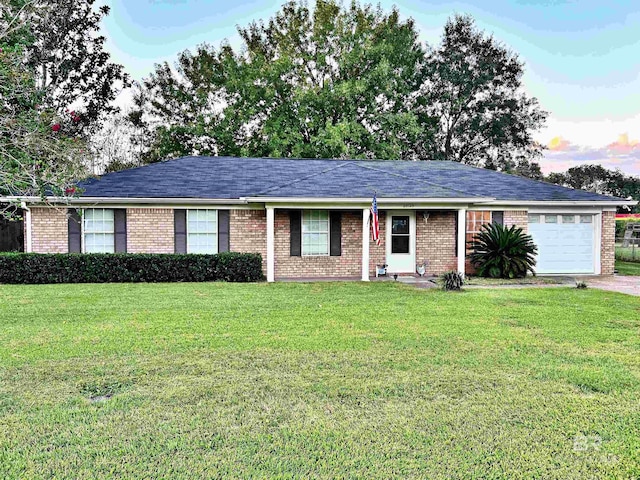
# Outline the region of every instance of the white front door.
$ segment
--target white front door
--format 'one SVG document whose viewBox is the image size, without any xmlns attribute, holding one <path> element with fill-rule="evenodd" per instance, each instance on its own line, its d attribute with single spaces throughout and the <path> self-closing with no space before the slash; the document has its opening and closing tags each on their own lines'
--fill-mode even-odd
<svg viewBox="0 0 640 480">
<path fill-rule="evenodd" d="M 416 220 L 414 211 L 387 211 L 386 222 L 386 255 L 387 271 L 390 273 L 414 273 L 416 266 L 415 257 L 416 235 Z"/>
</svg>

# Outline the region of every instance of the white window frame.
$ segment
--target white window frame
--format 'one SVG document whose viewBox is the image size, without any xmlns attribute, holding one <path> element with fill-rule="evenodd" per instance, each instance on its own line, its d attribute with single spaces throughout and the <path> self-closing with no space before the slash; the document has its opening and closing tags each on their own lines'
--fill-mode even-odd
<svg viewBox="0 0 640 480">
<path fill-rule="evenodd" d="M 219 217 L 217 209 L 188 209 L 186 215 L 186 250 L 188 254 L 194 253 L 195 254 L 217 254 L 219 251 L 219 236 L 218 232 L 219 228 Z M 213 232 L 206 231 L 190 231 L 189 226 L 190 222 L 189 220 L 191 215 L 197 215 L 202 212 L 214 212 L 215 216 L 215 227 Z M 213 251 L 201 252 L 191 252 L 191 243 L 190 239 L 191 235 L 211 235 L 215 237 L 213 248 Z"/>
<path fill-rule="evenodd" d="M 330 252 L 330 216 L 328 210 L 303 210 L 301 221 L 301 256 L 308 257 L 329 256 Z M 316 253 L 318 252 L 311 253 L 305 252 L 305 235 L 311 235 L 313 234 L 326 235 L 326 251 Z M 305 219 L 310 220 L 316 220 L 318 219 L 308 218 L 314 214 L 322 214 L 322 213 L 326 214 L 326 229 L 310 230 L 305 230 Z"/>
<path fill-rule="evenodd" d="M 115 212 L 113 209 L 103 208 L 91 208 L 82 210 L 81 231 L 82 253 L 115 253 Z M 111 231 L 104 230 L 98 231 L 87 231 L 87 211 L 103 211 L 103 223 L 104 221 L 104 211 L 111 211 L 113 220 L 112 223 L 113 227 Z M 111 235 L 113 239 L 112 249 L 99 252 L 86 252 L 86 244 L 87 246 L 86 238 L 86 234 L 97 235 Z"/>
</svg>

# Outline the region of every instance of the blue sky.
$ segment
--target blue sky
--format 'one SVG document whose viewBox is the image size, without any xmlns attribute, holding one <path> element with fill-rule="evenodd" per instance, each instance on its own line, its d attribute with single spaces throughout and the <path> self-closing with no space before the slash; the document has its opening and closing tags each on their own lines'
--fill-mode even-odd
<svg viewBox="0 0 640 480">
<path fill-rule="evenodd" d="M 640 75 L 640 1 L 564 0 L 503 0 L 464 2 L 404 0 L 379 2 L 386 10 L 395 4 L 403 16 L 414 18 L 421 33 L 421 41 L 437 43 L 447 18 L 454 13 L 471 13 L 478 25 L 517 52 L 526 65 L 525 88 L 529 94 L 537 97 L 550 116 L 547 127 L 537 135 L 539 140 L 550 147 L 542 164 L 546 171 L 557 171 L 586 162 L 596 162 L 640 176 Z M 104 25 L 108 49 L 115 60 L 123 64 L 134 79 L 139 80 L 151 73 L 154 63 L 174 60 L 178 52 L 206 42 L 216 45 L 226 38 L 234 45 L 240 44 L 235 25 L 245 25 L 253 20 L 268 19 L 283 3 L 265 0 L 237 0 L 232 2 L 207 0 L 104 0 L 112 9 Z"/>
</svg>

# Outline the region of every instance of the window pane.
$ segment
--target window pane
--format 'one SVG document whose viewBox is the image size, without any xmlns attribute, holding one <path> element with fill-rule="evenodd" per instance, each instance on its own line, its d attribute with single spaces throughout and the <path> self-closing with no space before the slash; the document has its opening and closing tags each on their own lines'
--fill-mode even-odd
<svg viewBox="0 0 640 480">
<path fill-rule="evenodd" d="M 89 253 L 112 253 L 115 251 L 114 242 L 114 211 L 111 209 L 85 209 L 83 213 L 83 232 L 84 252 Z"/>
<path fill-rule="evenodd" d="M 538 214 L 530 214 L 529 213 L 528 218 L 529 223 L 540 223 L 540 215 Z"/>
<path fill-rule="evenodd" d="M 581 215 L 580 218 L 580 223 L 592 223 L 592 215 Z"/>
<path fill-rule="evenodd" d="M 329 255 L 329 213 L 325 210 L 310 210 L 303 212 L 302 221 L 302 255 Z"/>
<path fill-rule="evenodd" d="M 545 223 L 557 223 L 558 219 L 557 220 L 557 215 L 545 215 Z"/>
<path fill-rule="evenodd" d="M 409 216 L 393 216 L 392 219 L 392 234 L 409 234 Z"/>
<path fill-rule="evenodd" d="M 187 230 L 188 234 L 202 233 L 211 234 L 217 234 L 217 210 L 188 210 L 187 215 Z"/>
<path fill-rule="evenodd" d="M 409 236 L 398 236 L 394 235 L 392 238 L 391 253 L 396 254 L 396 253 L 403 254 L 409 253 Z"/>
<path fill-rule="evenodd" d="M 562 218 L 562 223 L 565 224 L 574 224 L 575 222 L 575 216 L 573 215 L 563 215 Z"/>
</svg>

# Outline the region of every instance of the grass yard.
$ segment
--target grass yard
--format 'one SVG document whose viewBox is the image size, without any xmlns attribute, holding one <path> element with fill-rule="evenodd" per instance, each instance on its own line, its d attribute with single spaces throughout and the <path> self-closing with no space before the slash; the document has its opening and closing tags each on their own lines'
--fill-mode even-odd
<svg viewBox="0 0 640 480">
<path fill-rule="evenodd" d="M 200 478 L 204 477 L 283 478 L 636 478 L 640 476 L 640 298 L 613 293 L 571 288 L 466 291 L 458 294 L 383 283 L 256 284 L 177 284 L 0 286 L 0 478 Z"/>
<path fill-rule="evenodd" d="M 616 260 L 615 267 L 619 275 L 640 276 L 640 261 L 634 262 L 628 262 Z"/>
</svg>

